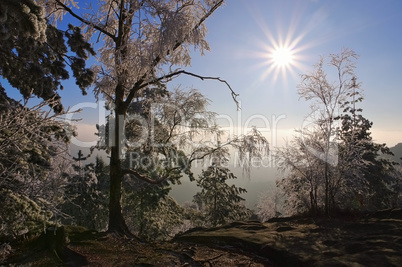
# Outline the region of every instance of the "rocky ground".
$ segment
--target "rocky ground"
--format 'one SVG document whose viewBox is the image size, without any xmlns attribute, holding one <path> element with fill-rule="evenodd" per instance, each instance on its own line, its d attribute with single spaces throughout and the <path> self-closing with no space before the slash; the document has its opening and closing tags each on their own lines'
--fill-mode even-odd
<svg viewBox="0 0 402 267">
<path fill-rule="evenodd" d="M 221 246 L 226 248 L 241 249 L 251 251 L 256 255 L 269 259 L 276 265 L 283 266 L 402 266 L 402 209 L 395 209 L 354 217 L 349 216 L 342 218 L 334 219 L 290 218 L 283 218 L 273 219 L 266 223 L 254 222 L 239 222 L 213 229 L 196 229 L 179 236 L 174 240 Z"/>
<path fill-rule="evenodd" d="M 40 238 L 27 243 L 15 250 L 13 256 L 3 265 L 8 266 L 164 266 L 402 266 L 402 209 L 395 209 L 354 217 L 347 217 L 329 220 L 325 219 L 299 218 L 280 218 L 264 223 L 254 221 L 238 222 L 216 228 L 206 229 L 194 229 L 178 236 L 172 242 L 148 243 L 143 243 L 133 239 L 92 231 L 79 227 L 65 227 L 64 236 L 68 237 L 68 244 L 61 246 L 55 245 L 45 237 Z"/>
<path fill-rule="evenodd" d="M 68 239 L 68 244 L 59 249 L 57 245 L 49 245 L 57 242 L 49 241 L 44 241 L 48 238 L 41 237 L 18 248 L 10 259 L 3 265 L 0 262 L 0 266 L 114 266 L 206 266 L 274 266 L 269 260 L 245 251 L 236 250 L 202 244 L 191 244 L 187 242 L 169 242 L 147 243 L 111 234 L 101 233 L 94 231 L 90 231 L 84 228 L 68 226 L 64 228 Z"/>
</svg>

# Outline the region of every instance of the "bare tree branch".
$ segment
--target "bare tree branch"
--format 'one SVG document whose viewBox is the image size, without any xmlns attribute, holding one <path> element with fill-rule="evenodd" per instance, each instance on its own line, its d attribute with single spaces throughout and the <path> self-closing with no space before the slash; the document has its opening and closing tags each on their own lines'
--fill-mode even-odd
<svg viewBox="0 0 402 267">
<path fill-rule="evenodd" d="M 197 74 L 193 73 L 183 70 L 178 70 L 180 71 L 173 72 L 155 79 L 146 83 L 142 84 L 139 88 L 140 89 L 155 83 L 158 82 L 165 80 L 169 80 L 173 78 L 182 74 L 188 75 L 191 76 L 198 78 L 202 80 L 216 80 L 222 83 L 226 84 L 226 85 L 229 89 L 231 91 L 231 95 L 238 109 L 240 109 L 239 103 L 237 99 L 238 95 L 240 94 L 235 93 L 231 86 L 230 85 L 227 81 L 222 79 L 219 77 L 202 76 Z"/>
</svg>

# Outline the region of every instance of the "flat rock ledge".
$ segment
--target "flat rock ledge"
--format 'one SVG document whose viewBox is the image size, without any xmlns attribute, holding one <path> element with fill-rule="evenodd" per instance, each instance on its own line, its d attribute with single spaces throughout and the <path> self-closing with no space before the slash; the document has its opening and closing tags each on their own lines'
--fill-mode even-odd
<svg viewBox="0 0 402 267">
<path fill-rule="evenodd" d="M 328 219 L 296 218 L 276 218 L 264 223 L 256 221 L 237 222 L 211 229 L 196 228 L 175 237 L 174 241 L 198 244 L 206 244 L 226 249 L 241 250 L 269 260 L 275 264 L 283 266 L 402 266 L 402 209 L 393 209 L 365 215 L 358 218 Z"/>
</svg>

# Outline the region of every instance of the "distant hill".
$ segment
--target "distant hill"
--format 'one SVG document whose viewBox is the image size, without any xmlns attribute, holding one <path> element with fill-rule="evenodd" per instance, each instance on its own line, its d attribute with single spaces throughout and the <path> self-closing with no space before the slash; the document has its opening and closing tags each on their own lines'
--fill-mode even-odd
<svg viewBox="0 0 402 267">
<path fill-rule="evenodd" d="M 402 162 L 401 157 L 402 159 L 402 143 L 399 143 L 395 146 L 390 148 L 390 149 L 394 154 L 395 155 L 391 158 L 395 161 L 399 163 L 401 163 Z"/>
</svg>

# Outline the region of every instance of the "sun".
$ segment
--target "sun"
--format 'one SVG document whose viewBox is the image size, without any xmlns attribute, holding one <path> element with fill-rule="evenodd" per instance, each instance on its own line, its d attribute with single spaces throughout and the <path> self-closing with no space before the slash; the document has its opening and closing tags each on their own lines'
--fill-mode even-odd
<svg viewBox="0 0 402 267">
<path fill-rule="evenodd" d="M 274 50 L 271 53 L 270 57 L 272 60 L 273 64 L 274 64 L 278 67 L 283 68 L 287 68 L 291 66 L 294 62 L 294 54 L 292 50 L 288 47 L 284 46 L 280 47 L 278 47 Z"/>
<path fill-rule="evenodd" d="M 253 46 L 243 54 L 255 60 L 253 70 L 259 73 L 259 78 L 253 82 L 252 87 L 255 88 L 261 84 L 268 82 L 272 84 L 272 88 L 277 88 L 277 81 L 282 88 L 287 88 L 288 82 L 293 83 L 299 79 L 299 74 L 307 67 L 306 62 L 310 60 L 308 51 L 321 43 L 312 40 L 308 40 L 307 37 L 311 28 L 300 28 L 298 19 L 302 16 L 295 16 L 293 21 L 287 22 L 278 21 L 276 28 L 267 24 L 266 17 L 260 13 L 261 9 L 257 9 L 252 13 L 256 22 L 260 27 L 258 33 L 253 39 Z M 295 9 L 294 13 L 297 14 L 299 11 Z"/>
<path fill-rule="evenodd" d="M 305 67 L 303 63 L 304 58 L 303 52 L 309 47 L 301 44 L 302 37 L 288 35 L 286 39 L 278 38 L 277 39 L 272 36 L 269 36 L 268 40 L 261 40 L 260 42 L 261 50 L 254 54 L 261 60 L 257 67 L 263 70 L 260 76 L 260 83 L 268 79 L 275 83 L 279 80 L 286 86 L 288 81 L 295 80 L 298 78 L 298 72 Z"/>
<path fill-rule="evenodd" d="M 278 41 L 272 38 L 270 41 L 270 44 L 265 44 L 264 49 L 265 54 L 261 57 L 266 60 L 261 64 L 267 67 L 261 77 L 264 81 L 267 77 L 271 76 L 275 83 L 281 75 L 283 82 L 284 80 L 286 84 L 289 76 L 297 77 L 296 70 L 301 68 L 301 63 L 300 61 L 301 57 L 300 53 L 302 49 L 298 44 L 299 39 L 293 40 L 289 39 L 284 42 L 280 40 Z"/>
</svg>

